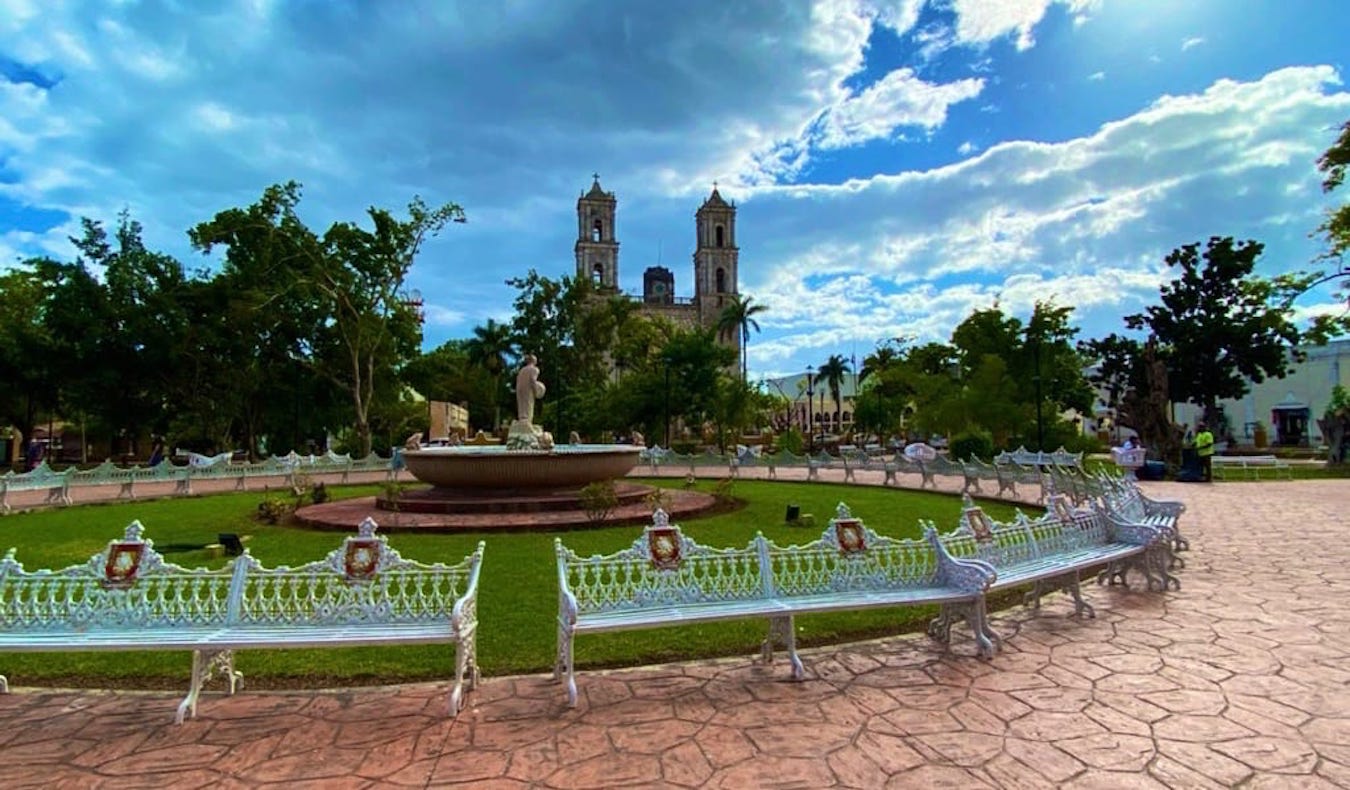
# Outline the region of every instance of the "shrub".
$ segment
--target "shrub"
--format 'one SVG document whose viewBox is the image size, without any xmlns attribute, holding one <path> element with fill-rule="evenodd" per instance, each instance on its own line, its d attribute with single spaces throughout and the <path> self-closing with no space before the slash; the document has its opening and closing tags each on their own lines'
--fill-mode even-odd
<svg viewBox="0 0 1350 790">
<path fill-rule="evenodd" d="M 714 497 L 720 502 L 727 502 L 733 500 L 733 494 L 734 480 L 730 476 L 719 480 L 716 484 L 713 493 Z"/>
<path fill-rule="evenodd" d="M 286 501 L 279 497 L 271 497 L 259 503 L 257 514 L 258 520 L 264 523 L 275 525 L 280 523 L 286 519 L 292 511 L 292 506 Z"/>
<path fill-rule="evenodd" d="M 669 506 L 669 496 L 664 488 L 656 487 L 645 497 L 645 503 L 654 514 L 657 509 L 668 510 Z"/>
<path fill-rule="evenodd" d="M 994 454 L 994 449 L 991 435 L 986 432 L 979 431 L 960 434 L 952 442 L 950 448 L 950 457 L 959 460 L 970 460 L 973 456 L 988 462 Z"/>
<path fill-rule="evenodd" d="M 586 513 L 589 520 L 594 523 L 603 522 L 618 505 L 618 499 L 614 480 L 604 480 L 589 484 L 581 489 L 579 499 L 583 509 Z"/>
<path fill-rule="evenodd" d="M 313 504 L 322 504 L 329 501 L 330 497 L 325 484 L 322 482 L 318 482 L 313 487 L 310 493 L 310 499 Z"/>
<path fill-rule="evenodd" d="M 777 448 L 780 452 L 784 451 L 789 452 L 795 455 L 801 455 L 805 444 L 803 434 L 797 429 L 793 428 L 781 434 L 777 440 Z"/>
</svg>

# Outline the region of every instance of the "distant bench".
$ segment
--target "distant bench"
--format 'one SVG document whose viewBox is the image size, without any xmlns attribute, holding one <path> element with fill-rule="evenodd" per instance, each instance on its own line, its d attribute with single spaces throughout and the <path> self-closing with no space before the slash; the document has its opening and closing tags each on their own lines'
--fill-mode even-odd
<svg viewBox="0 0 1350 790">
<path fill-rule="evenodd" d="M 164 561 L 137 521 L 86 563 L 57 570 L 25 570 L 11 549 L 0 561 L 0 653 L 156 650 L 192 650 L 192 685 L 177 711 L 176 722 L 195 712 L 201 689 L 214 675 L 223 674 L 233 694 L 243 675 L 233 669 L 234 649 L 335 647 L 357 645 L 450 643 L 456 645 L 451 716 L 461 709 L 466 678 L 470 689 L 476 684 L 477 585 L 484 544 L 458 565 L 424 564 L 402 558 L 368 520 L 324 559 L 296 567 L 265 568 L 246 552 L 220 569 L 186 568 Z M 0 676 L 0 691 L 8 691 L 7 678 Z"/>
<path fill-rule="evenodd" d="M 928 604 L 942 605 L 949 616 L 944 628 L 929 632 L 945 643 L 953 621 L 963 618 L 971 627 L 981 656 L 992 656 L 996 649 L 985 616 L 985 593 L 997 574 L 980 560 L 960 560 L 951 556 L 930 527 L 923 538 L 903 540 L 880 536 L 849 515 L 843 504 L 820 539 L 802 546 L 778 546 L 759 533 L 746 547 L 721 549 L 704 546 L 685 536 L 661 509 L 631 547 L 612 554 L 581 557 L 555 539 L 559 593 L 555 679 L 565 678 L 569 705 L 577 702 L 573 645 L 578 634 L 692 624 L 724 620 L 764 618 L 769 621 L 768 635 L 761 647 L 763 658 L 770 661 L 775 644 L 781 644 L 788 654 L 794 678 L 800 679 L 805 671 L 796 650 L 794 617 L 800 614 Z"/>
<path fill-rule="evenodd" d="M 1222 479 L 1227 479 L 1227 470 L 1236 469 L 1247 473 L 1248 479 L 1259 479 L 1261 470 L 1272 470 L 1276 478 L 1283 476 L 1286 479 L 1292 479 L 1292 469 L 1289 463 L 1272 455 L 1240 456 L 1215 455 L 1210 457 L 1214 475 Z"/>
</svg>

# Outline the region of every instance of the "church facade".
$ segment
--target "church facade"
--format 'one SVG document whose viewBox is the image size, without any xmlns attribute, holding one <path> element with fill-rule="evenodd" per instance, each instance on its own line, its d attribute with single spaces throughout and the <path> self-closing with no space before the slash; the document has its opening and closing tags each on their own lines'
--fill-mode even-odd
<svg viewBox="0 0 1350 790">
<path fill-rule="evenodd" d="M 693 255 L 693 297 L 677 297 L 675 275 L 668 267 L 652 266 L 644 269 L 641 295 L 623 294 L 619 288 L 619 245 L 616 226 L 617 200 L 614 193 L 604 191 L 595 175 L 590 190 L 581 194 L 577 202 L 576 277 L 590 281 L 603 294 L 628 298 L 639 302 L 641 314 L 666 319 L 683 326 L 715 329 L 724 309 L 738 299 L 738 275 L 739 249 L 736 242 L 736 206 L 722 198 L 716 187 L 695 213 L 695 249 Z M 739 352 L 737 337 L 721 339 Z"/>
</svg>

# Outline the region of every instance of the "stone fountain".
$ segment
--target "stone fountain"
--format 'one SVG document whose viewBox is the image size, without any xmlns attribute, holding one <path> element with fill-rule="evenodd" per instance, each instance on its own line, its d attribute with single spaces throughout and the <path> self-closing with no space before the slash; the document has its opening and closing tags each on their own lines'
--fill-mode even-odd
<svg viewBox="0 0 1350 790">
<path fill-rule="evenodd" d="M 533 423 L 535 403 L 546 394 L 534 355 L 527 355 L 516 379 L 517 414 L 504 445 L 429 447 L 403 450 L 402 456 L 409 473 L 432 488 L 387 494 L 373 500 L 360 500 L 385 514 L 374 513 L 383 530 L 409 528 L 442 530 L 582 526 L 597 523 L 584 507 L 582 489 L 593 483 L 614 479 L 617 505 L 601 523 L 646 523 L 652 510 L 648 503 L 657 489 L 622 479 L 640 462 L 641 441 L 630 444 L 583 444 L 574 440 L 557 445 L 551 435 Z M 358 515 L 351 500 L 303 508 L 297 515 L 302 522 L 321 527 L 343 528 Z M 716 503 L 712 497 L 697 492 L 662 489 L 662 508 L 686 516 L 710 509 Z"/>
</svg>

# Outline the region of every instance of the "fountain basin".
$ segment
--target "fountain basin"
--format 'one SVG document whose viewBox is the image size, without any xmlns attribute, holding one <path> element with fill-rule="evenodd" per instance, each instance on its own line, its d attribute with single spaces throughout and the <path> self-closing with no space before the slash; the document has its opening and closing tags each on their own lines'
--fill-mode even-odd
<svg viewBox="0 0 1350 790">
<path fill-rule="evenodd" d="M 642 447 L 627 445 L 578 444 L 557 446 L 552 450 L 509 450 L 501 446 L 468 446 L 440 447 L 403 451 L 402 457 L 410 473 L 418 479 L 438 488 L 464 490 L 469 489 L 514 490 L 579 488 L 594 482 L 624 477 L 637 465 Z"/>
</svg>

